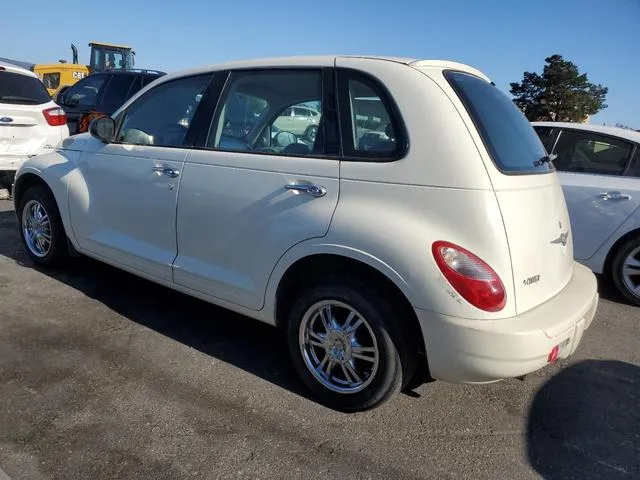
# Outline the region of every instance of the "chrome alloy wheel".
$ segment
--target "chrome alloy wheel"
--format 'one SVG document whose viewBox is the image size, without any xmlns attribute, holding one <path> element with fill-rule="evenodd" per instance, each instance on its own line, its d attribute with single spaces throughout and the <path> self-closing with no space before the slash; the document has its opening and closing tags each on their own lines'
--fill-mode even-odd
<svg viewBox="0 0 640 480">
<path fill-rule="evenodd" d="M 623 261 L 622 277 L 625 287 L 636 297 L 640 298 L 640 246 L 632 250 Z"/>
<path fill-rule="evenodd" d="M 299 345 L 306 367 L 321 384 L 330 390 L 338 393 L 349 394 L 361 391 L 372 382 L 378 369 L 380 356 L 376 338 L 370 325 L 364 317 L 347 304 L 337 301 L 327 300 L 315 304 L 306 311 L 299 328 Z"/>
<path fill-rule="evenodd" d="M 51 224 L 49 216 L 41 203 L 35 200 L 30 200 L 25 206 L 22 212 L 22 226 L 25 242 L 30 252 L 35 256 L 39 258 L 45 257 L 51 250 L 52 240 Z"/>
</svg>

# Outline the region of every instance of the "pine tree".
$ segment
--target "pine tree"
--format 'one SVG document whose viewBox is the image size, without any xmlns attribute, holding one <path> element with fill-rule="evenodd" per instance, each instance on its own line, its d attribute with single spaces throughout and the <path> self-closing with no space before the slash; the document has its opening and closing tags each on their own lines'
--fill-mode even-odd
<svg viewBox="0 0 640 480">
<path fill-rule="evenodd" d="M 605 100 L 608 89 L 600 85 L 596 85 L 589 82 L 586 74 L 581 74 L 575 64 L 563 59 L 561 55 L 553 55 L 545 59 L 545 64 L 542 74 L 524 71 L 523 81 L 510 83 L 510 90 L 516 104 L 530 121 L 558 121 L 581 122 L 603 109 L 607 107 Z"/>
</svg>

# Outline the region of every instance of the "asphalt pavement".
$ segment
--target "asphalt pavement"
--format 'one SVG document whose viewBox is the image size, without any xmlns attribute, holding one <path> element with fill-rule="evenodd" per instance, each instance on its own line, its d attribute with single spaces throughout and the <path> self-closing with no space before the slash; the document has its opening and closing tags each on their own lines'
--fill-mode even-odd
<svg viewBox="0 0 640 480">
<path fill-rule="evenodd" d="M 0 200 L 0 478 L 39 479 L 323 478 L 554 479 L 640 479 L 640 309 L 626 304 L 601 280 L 601 305 L 575 356 L 525 377 L 477 387 L 436 382 L 423 385 L 412 394 L 402 394 L 376 410 L 348 415 L 325 408 L 311 399 L 289 364 L 284 341 L 274 329 L 87 259 L 76 261 L 61 273 L 35 269 L 21 249 L 11 202 Z"/>
</svg>

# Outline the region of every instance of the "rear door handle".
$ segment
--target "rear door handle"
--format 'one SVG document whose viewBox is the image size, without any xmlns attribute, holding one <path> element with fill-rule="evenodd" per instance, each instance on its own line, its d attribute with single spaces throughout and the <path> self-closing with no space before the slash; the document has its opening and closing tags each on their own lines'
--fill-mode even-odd
<svg viewBox="0 0 640 480">
<path fill-rule="evenodd" d="M 178 177 L 180 173 L 178 170 L 173 168 L 166 165 L 162 166 L 154 166 L 152 171 L 159 175 L 164 175 L 169 177 L 174 178 Z"/>
<path fill-rule="evenodd" d="M 326 188 L 323 186 L 310 183 L 291 183 L 286 185 L 286 189 L 294 191 L 301 193 L 305 193 L 311 195 L 315 197 L 320 197 L 324 196 L 327 192 Z"/>
<path fill-rule="evenodd" d="M 605 200 L 630 200 L 631 196 L 627 194 L 624 194 L 618 191 L 611 191 L 609 192 L 601 193 L 599 197 Z"/>
</svg>

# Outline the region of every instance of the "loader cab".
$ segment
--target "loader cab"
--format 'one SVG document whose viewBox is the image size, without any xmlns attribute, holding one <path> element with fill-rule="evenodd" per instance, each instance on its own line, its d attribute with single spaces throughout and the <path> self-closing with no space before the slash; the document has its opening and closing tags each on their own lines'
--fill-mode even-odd
<svg viewBox="0 0 640 480">
<path fill-rule="evenodd" d="M 53 98 L 58 92 L 58 91 L 75 83 L 89 74 L 89 69 L 84 65 L 61 63 L 55 64 L 37 64 L 33 66 L 33 71 L 43 83 L 49 94 Z"/>
<path fill-rule="evenodd" d="M 89 67 L 92 72 L 98 72 L 112 70 L 130 70 L 134 68 L 134 59 L 135 51 L 129 46 L 116 45 L 96 42 L 89 43 L 90 48 L 91 46 Z"/>
</svg>

